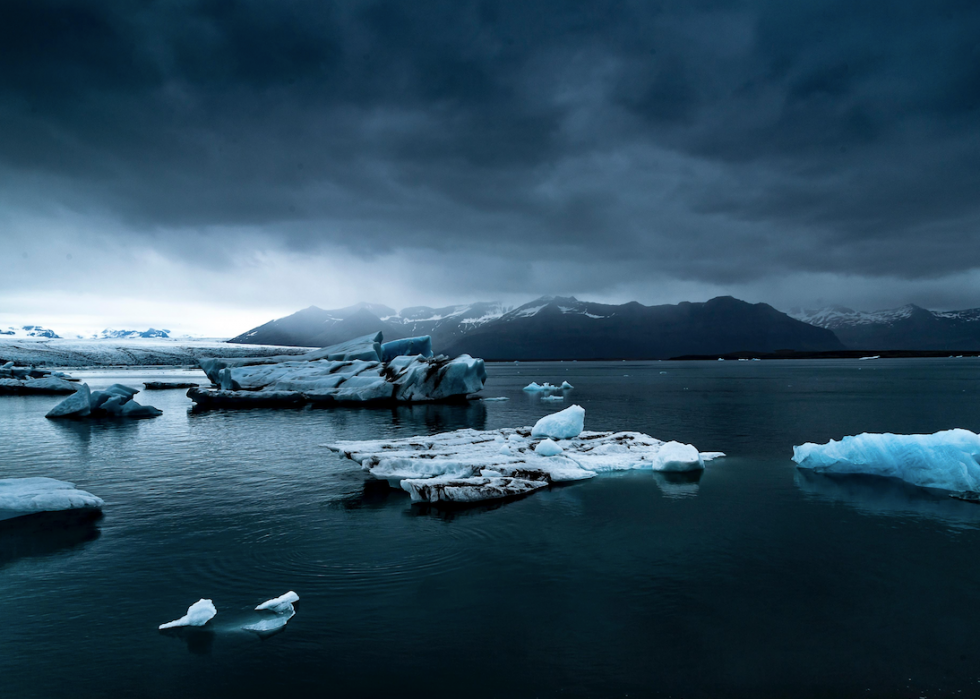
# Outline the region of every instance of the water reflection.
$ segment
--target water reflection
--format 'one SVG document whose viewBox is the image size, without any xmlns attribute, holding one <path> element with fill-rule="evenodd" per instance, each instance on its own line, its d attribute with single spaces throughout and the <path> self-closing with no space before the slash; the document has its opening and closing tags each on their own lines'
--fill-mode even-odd
<svg viewBox="0 0 980 699">
<path fill-rule="evenodd" d="M 664 496 L 670 498 L 683 498 L 696 497 L 699 491 L 699 483 L 703 474 L 703 470 L 682 472 L 653 472 L 654 479 Z"/>
<path fill-rule="evenodd" d="M 60 432 L 87 444 L 91 441 L 93 434 L 108 433 L 121 436 L 134 437 L 138 434 L 140 420 L 121 418 L 97 418 L 95 419 L 59 419 L 50 421 Z"/>
<path fill-rule="evenodd" d="M 897 479 L 863 475 L 834 475 L 818 474 L 806 469 L 797 469 L 794 480 L 797 486 L 805 495 L 826 501 L 842 503 L 862 513 L 882 516 L 921 517 L 963 526 L 980 527 L 980 509 L 977 505 L 950 498 L 948 492 L 917 487 Z"/>
<path fill-rule="evenodd" d="M 212 650 L 215 634 L 212 630 L 203 628 L 193 627 L 175 627 L 177 628 L 161 629 L 159 633 L 170 638 L 179 639 L 185 643 L 189 652 L 195 655 L 210 655 Z"/>
<path fill-rule="evenodd" d="M 47 556 L 80 546 L 97 539 L 101 534 L 96 524 L 102 513 L 89 511 L 42 513 L 0 521 L 0 568 L 26 557 Z"/>
</svg>

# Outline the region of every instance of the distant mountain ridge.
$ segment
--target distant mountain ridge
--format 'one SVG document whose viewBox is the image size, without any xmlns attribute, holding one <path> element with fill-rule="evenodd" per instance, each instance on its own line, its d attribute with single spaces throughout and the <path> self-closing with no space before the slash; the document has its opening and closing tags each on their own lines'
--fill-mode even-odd
<svg viewBox="0 0 980 699">
<path fill-rule="evenodd" d="M 11 326 L 4 328 L 0 328 L 0 336 L 19 338 L 40 338 L 57 339 L 61 337 L 52 330 L 36 325 L 25 325 L 23 326 Z"/>
<path fill-rule="evenodd" d="M 570 297 L 543 297 L 510 310 L 498 303 L 479 303 L 434 309 L 426 307 L 405 308 L 399 313 L 384 305 L 362 304 L 330 311 L 311 307 L 243 333 L 229 342 L 252 344 L 280 344 L 315 347 L 329 345 L 371 332 L 382 331 L 386 340 L 431 334 L 435 351 L 452 355 L 466 353 L 488 359 L 653 359 L 695 354 L 723 354 L 740 351 L 771 352 L 787 349 L 801 351 L 836 351 L 844 347 L 831 331 L 800 322 L 766 304 L 750 304 L 731 297 L 720 297 L 701 303 L 649 306 L 634 302 L 618 305 L 593 303 Z"/>
<path fill-rule="evenodd" d="M 834 306 L 818 309 L 791 309 L 789 315 L 804 322 L 833 331 L 848 348 L 867 350 L 934 350 L 967 351 L 980 350 L 980 308 L 952 311 L 930 311 L 912 303 L 898 308 L 869 312 L 858 311 L 842 306 Z"/>
</svg>

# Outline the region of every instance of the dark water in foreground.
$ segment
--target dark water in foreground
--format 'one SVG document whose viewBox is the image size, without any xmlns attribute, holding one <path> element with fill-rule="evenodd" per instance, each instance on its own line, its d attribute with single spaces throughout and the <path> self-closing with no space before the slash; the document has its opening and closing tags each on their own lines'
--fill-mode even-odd
<svg viewBox="0 0 980 699">
<path fill-rule="evenodd" d="M 980 431 L 980 360 L 924 360 L 490 365 L 487 396 L 510 396 L 510 401 L 394 409 L 302 410 L 191 413 L 183 391 L 142 393 L 137 399 L 164 409 L 164 417 L 142 422 L 58 423 L 42 418 L 58 397 L 0 397 L 0 477 L 45 475 L 75 482 L 108 502 L 102 520 L 51 531 L 25 524 L 0 526 L 0 697 L 424 696 L 429 697 L 925 697 L 980 695 L 980 507 L 884 480 L 803 477 L 789 459 L 793 445 L 867 431 L 928 432 L 955 427 Z M 446 513 L 411 506 L 407 495 L 366 480 L 365 474 L 320 446 L 332 440 L 525 425 L 558 408 L 519 390 L 530 381 L 565 381 L 576 385 L 570 399 L 587 408 L 587 429 L 631 429 L 731 454 L 710 464 L 698 483 L 676 483 L 645 471 L 600 477 L 497 507 Z M 300 594 L 297 614 L 282 633 L 264 641 L 240 629 L 257 603 L 293 588 Z M 167 637 L 155 629 L 202 596 L 214 599 L 219 615 L 200 633 Z M 80 372 L 93 387 L 192 374 L 145 370 Z"/>
</svg>

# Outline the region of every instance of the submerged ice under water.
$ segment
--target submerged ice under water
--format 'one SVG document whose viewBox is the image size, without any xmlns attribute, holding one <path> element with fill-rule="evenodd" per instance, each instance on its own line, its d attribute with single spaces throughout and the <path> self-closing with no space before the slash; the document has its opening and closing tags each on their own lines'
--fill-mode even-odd
<svg viewBox="0 0 980 699">
<path fill-rule="evenodd" d="M 5 601 L 0 647 L 4 694 L 17 697 L 188 696 L 345 696 L 539 696 L 830 697 L 968 695 L 979 683 L 980 642 L 970 610 L 980 605 L 980 507 L 891 479 L 824 475 L 796 468 L 792 447 L 864 433 L 928 434 L 956 427 L 980 432 L 980 361 L 963 359 L 799 362 L 527 363 L 488 366 L 487 394 L 509 401 L 355 409 L 193 411 L 181 390 L 153 394 L 164 415 L 152 420 L 50 421 L 43 418 L 58 396 L 12 396 L 0 398 L 0 478 L 45 476 L 73 483 L 105 500 L 103 519 L 78 521 L 43 515 L 0 522 L 0 593 Z M 630 430 L 730 454 L 691 473 L 622 472 L 546 489 L 515 503 L 450 512 L 412 504 L 409 495 L 335 458 L 321 444 L 530 425 L 557 408 L 522 390 L 531 381 L 575 385 L 567 401 L 586 408 L 589 431 Z M 304 599 L 283 633 L 271 636 L 242 628 L 279 615 L 254 608 L 265 596 L 296 589 Z M 200 372 L 144 371 L 73 372 L 95 390 L 152 380 L 197 381 Z M 177 617 L 202 594 L 212 598 L 219 614 L 202 626 L 160 633 L 157 624 Z"/>
</svg>

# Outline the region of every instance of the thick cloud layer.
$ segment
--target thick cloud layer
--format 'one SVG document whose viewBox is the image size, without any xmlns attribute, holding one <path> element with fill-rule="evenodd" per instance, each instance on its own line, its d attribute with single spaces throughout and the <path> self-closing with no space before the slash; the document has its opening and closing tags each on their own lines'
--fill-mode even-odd
<svg viewBox="0 0 980 699">
<path fill-rule="evenodd" d="M 278 301 L 283 308 L 350 298 L 334 283 L 352 269 L 381 271 L 391 282 L 385 290 L 410 302 L 563 293 L 654 302 L 726 291 L 773 302 L 980 306 L 975 270 L 980 248 L 980 4 L 960 1 L 654 2 L 400 2 L 390 1 L 300 2 L 7 0 L 0 7 L 0 213 L 11 258 L 90 247 L 97 238 L 113 251 L 89 263 L 111 267 L 121 248 L 179 269 L 198 294 L 217 294 L 261 258 L 298 256 L 322 270 L 319 297 L 283 262 Z M 72 292 L 68 253 L 52 255 L 52 279 L 11 275 L 0 286 L 0 299 L 41 282 Z M 400 305 L 365 291 L 357 296 Z"/>
</svg>

